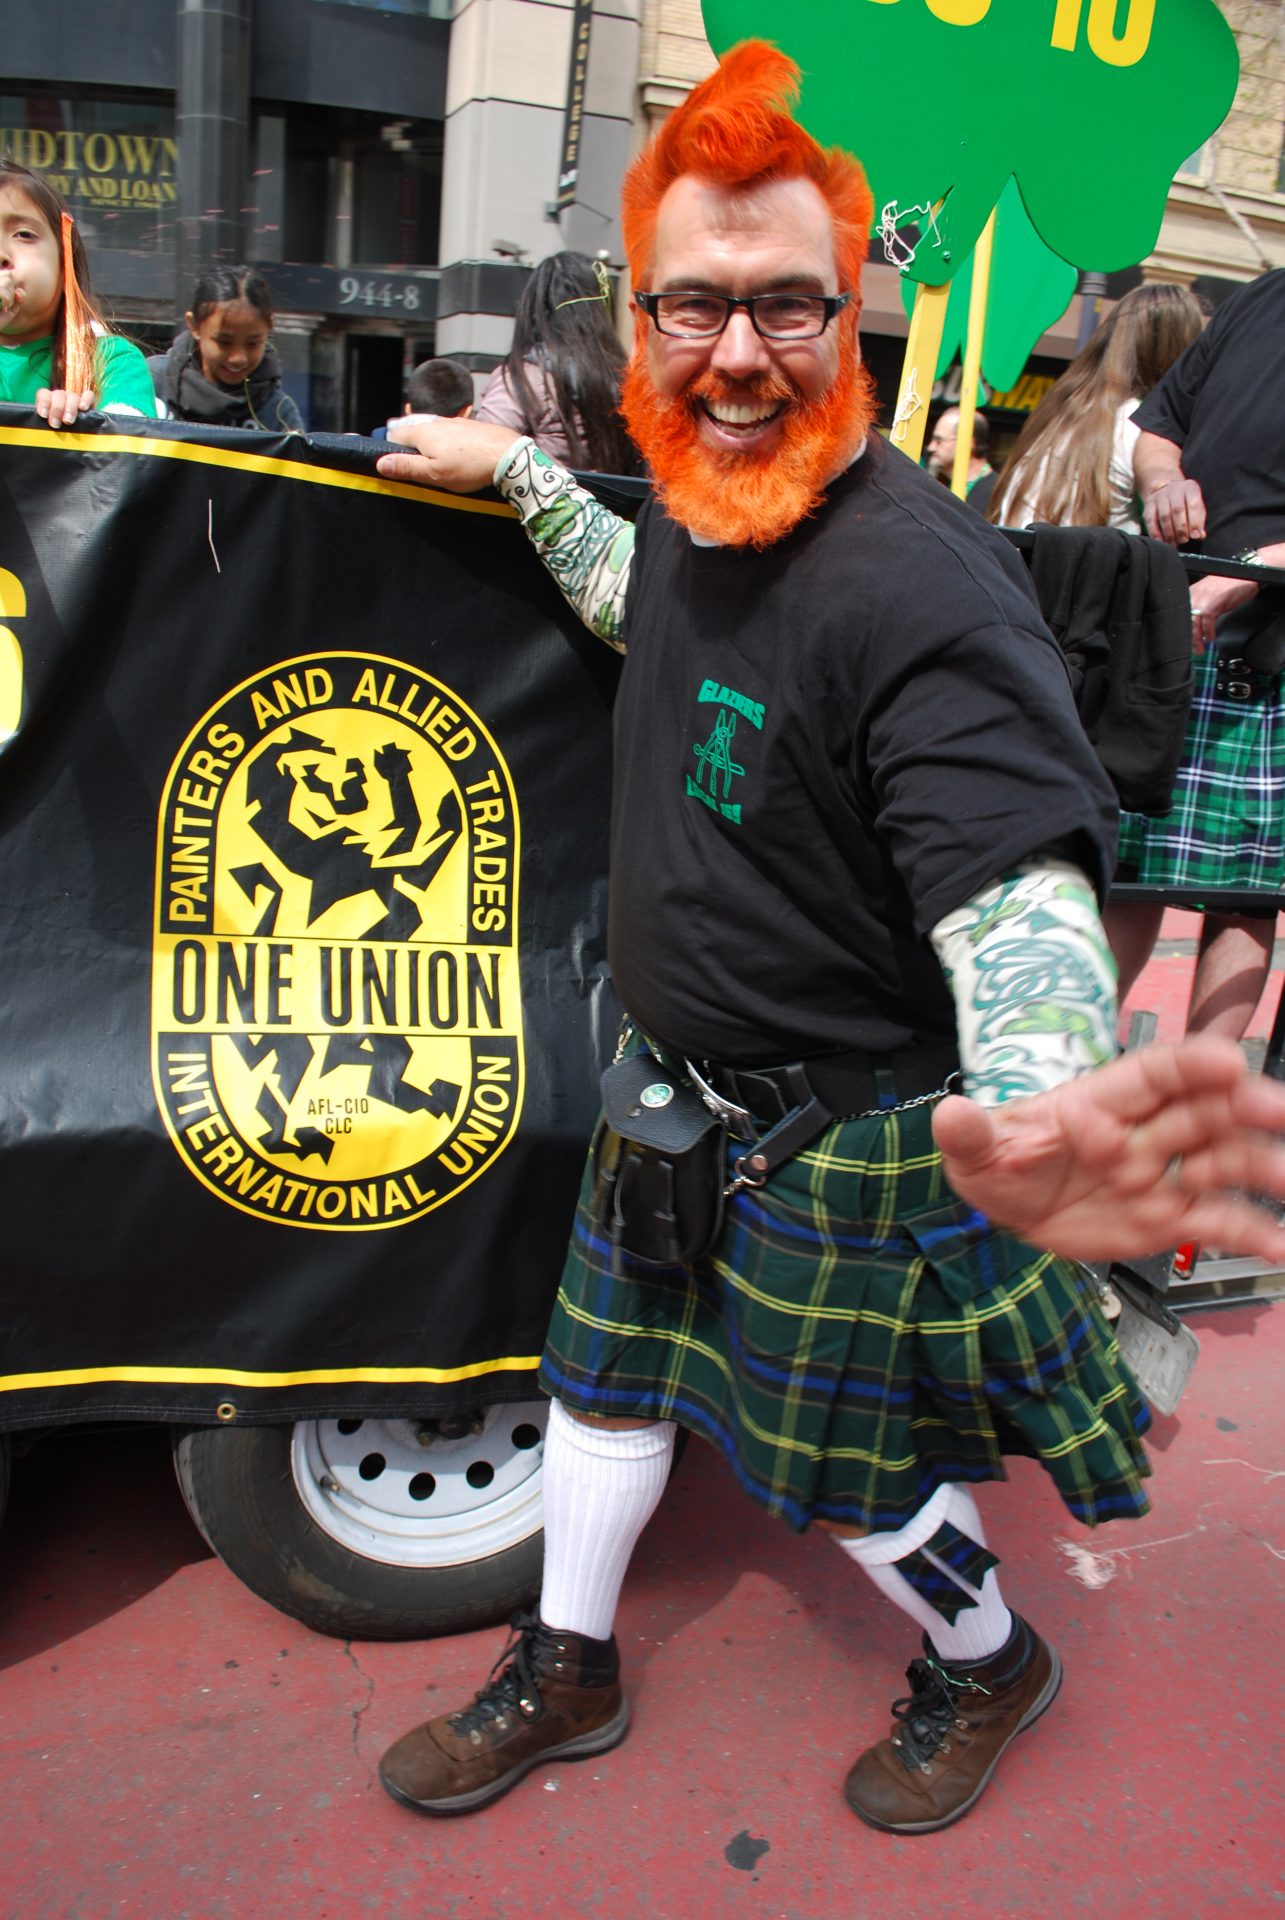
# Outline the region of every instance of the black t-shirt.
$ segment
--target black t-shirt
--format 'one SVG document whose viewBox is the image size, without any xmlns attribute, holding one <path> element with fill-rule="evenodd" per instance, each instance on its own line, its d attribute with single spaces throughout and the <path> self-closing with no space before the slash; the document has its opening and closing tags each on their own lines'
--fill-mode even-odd
<svg viewBox="0 0 1285 1920">
<path fill-rule="evenodd" d="M 1041 621 L 1023 564 L 1002 536 L 874 435 L 865 454 L 832 486 L 821 510 L 768 552 L 699 546 L 652 501 L 643 508 L 626 612 L 627 657 L 616 709 L 609 952 L 624 1003 L 649 1032 L 689 1054 L 749 1066 L 853 1047 L 892 1049 L 920 1038 L 954 1038 L 954 1007 L 926 933 L 1007 866 L 1058 841 L 1104 890 L 1114 852 L 1115 800 L 1077 719 L 1063 657 Z"/>
<path fill-rule="evenodd" d="M 1256 546 L 1285 539 L 1285 268 L 1269 273 L 1243 287 L 1219 306 L 1206 329 L 1181 355 L 1135 413 L 1135 424 L 1180 446 L 1184 474 L 1200 483 L 1208 513 L 1207 535 L 1197 550 L 1225 557 Z"/>
</svg>

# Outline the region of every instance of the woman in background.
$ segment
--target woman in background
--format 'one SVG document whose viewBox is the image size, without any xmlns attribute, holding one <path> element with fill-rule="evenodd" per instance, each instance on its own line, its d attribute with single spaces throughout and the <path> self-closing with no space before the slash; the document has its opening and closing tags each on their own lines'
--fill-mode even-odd
<svg viewBox="0 0 1285 1920">
<path fill-rule="evenodd" d="M 1143 284 L 1124 296 L 1070 367 L 1035 409 L 1001 473 L 989 517 L 998 524 L 1110 525 L 1140 536 L 1144 531 L 1133 471 L 1133 454 L 1140 433 L 1131 418 L 1144 398 L 1203 329 L 1207 318 L 1192 293 L 1177 284 Z M 1118 968 L 1121 1003 L 1146 963 L 1161 923 L 1159 909 L 1108 901 L 1102 918 Z M 1133 871 L 1149 822 L 1142 815 L 1122 813 L 1118 859 L 1124 871 Z"/>
<path fill-rule="evenodd" d="M 578 252 L 559 252 L 542 261 L 530 275 L 519 300 L 510 354 L 493 374 L 472 417 L 508 426 L 530 436 L 550 457 L 573 468 L 620 473 L 637 472 L 638 460 L 619 415 L 619 380 L 627 356 L 611 322 L 611 285 L 605 266 Z"/>
<path fill-rule="evenodd" d="M 1109 525 L 1140 534 L 1143 530 L 1133 477 L 1133 450 L 1139 433 L 1131 418 L 1144 397 L 1203 328 L 1206 316 L 1189 289 L 1172 283 L 1147 283 L 1126 294 L 1035 409 L 1014 446 L 996 484 L 988 516 L 993 523 L 1020 528 L 1036 522 L 1058 525 Z"/>
<path fill-rule="evenodd" d="M 151 362 L 164 416 L 205 425 L 256 429 L 279 433 L 304 431 L 298 407 L 282 385 L 280 364 L 270 339 L 274 313 L 268 285 L 261 275 L 245 267 L 217 269 L 202 276 L 195 285 L 184 331 L 177 336 L 166 355 Z"/>
</svg>

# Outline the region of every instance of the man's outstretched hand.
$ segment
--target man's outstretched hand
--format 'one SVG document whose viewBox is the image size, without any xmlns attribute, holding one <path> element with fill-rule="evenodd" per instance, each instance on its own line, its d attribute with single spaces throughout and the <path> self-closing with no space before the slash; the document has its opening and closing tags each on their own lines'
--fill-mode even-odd
<svg viewBox="0 0 1285 1920">
<path fill-rule="evenodd" d="M 934 1115 L 934 1134 L 951 1188 L 988 1217 L 1033 1244 L 1085 1262 L 1144 1255 L 1196 1240 L 1232 1252 L 1285 1263 L 1285 1227 L 1234 1188 L 1285 1197 L 1285 1085 L 1248 1072 L 1241 1050 L 1231 1041 L 1205 1037 L 1128 1052 L 1112 1063 L 1045 1093 L 988 1110 L 956 1095 L 943 1100 Z"/>
</svg>

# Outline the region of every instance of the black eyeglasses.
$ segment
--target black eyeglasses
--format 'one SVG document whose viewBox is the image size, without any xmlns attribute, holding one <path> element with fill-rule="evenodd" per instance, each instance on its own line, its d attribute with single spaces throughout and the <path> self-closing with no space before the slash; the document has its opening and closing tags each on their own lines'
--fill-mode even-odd
<svg viewBox="0 0 1285 1920">
<path fill-rule="evenodd" d="M 744 309 L 759 336 L 771 340 L 796 340 L 818 337 L 852 298 L 850 291 L 827 296 L 796 293 L 766 293 L 745 297 L 693 291 L 655 293 L 635 290 L 633 298 L 663 334 L 692 339 L 714 338 L 723 332 L 734 310 Z"/>
</svg>

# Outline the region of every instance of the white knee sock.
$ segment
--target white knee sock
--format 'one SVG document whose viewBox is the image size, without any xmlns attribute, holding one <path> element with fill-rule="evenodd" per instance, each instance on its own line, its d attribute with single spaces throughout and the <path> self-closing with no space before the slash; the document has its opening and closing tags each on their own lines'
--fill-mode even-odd
<svg viewBox="0 0 1285 1920">
<path fill-rule="evenodd" d="M 556 1399 L 551 1404 L 543 1458 L 543 1489 L 545 1556 L 540 1612 L 544 1624 L 598 1639 L 610 1638 L 620 1589 L 634 1545 L 659 1502 L 670 1471 L 675 1434 L 672 1421 L 622 1431 L 588 1424 L 569 1415 Z"/>
<path fill-rule="evenodd" d="M 977 1603 L 959 1612 L 952 1626 L 898 1571 L 895 1563 L 926 1544 L 945 1520 L 980 1545 L 986 1545 L 981 1520 L 972 1494 L 960 1484 L 943 1485 L 905 1527 L 896 1532 L 880 1532 L 853 1539 L 836 1536 L 839 1545 L 860 1565 L 882 1592 L 926 1631 L 938 1655 L 947 1662 L 980 1661 L 1001 1650 L 1012 1631 L 1012 1616 L 1002 1599 L 994 1570 L 987 1571 L 980 1589 L 957 1582 Z M 935 1562 L 948 1576 L 950 1570 Z"/>
</svg>

